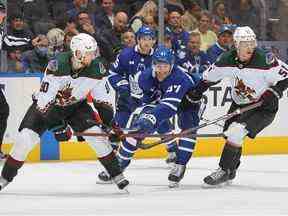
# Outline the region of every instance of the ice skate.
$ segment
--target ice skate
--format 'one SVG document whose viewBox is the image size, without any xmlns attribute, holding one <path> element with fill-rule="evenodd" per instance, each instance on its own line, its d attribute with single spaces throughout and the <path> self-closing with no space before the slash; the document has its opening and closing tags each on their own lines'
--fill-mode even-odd
<svg viewBox="0 0 288 216">
<path fill-rule="evenodd" d="M 186 167 L 185 165 L 175 164 L 175 165 L 171 170 L 168 177 L 169 183 L 169 188 L 174 188 L 179 187 L 179 183 L 180 181 L 184 176 L 184 172 L 185 174 Z"/>
<path fill-rule="evenodd" d="M 127 186 L 129 185 L 129 181 L 125 178 L 123 174 L 122 173 L 116 176 L 117 177 L 112 178 L 113 182 L 116 184 L 119 189 L 124 191 L 128 193 L 130 192 L 128 191 Z"/>
<path fill-rule="evenodd" d="M 8 185 L 9 183 L 7 180 L 2 177 L 0 177 L 0 191 Z"/>
<path fill-rule="evenodd" d="M 98 181 L 95 183 L 100 184 L 112 184 L 112 179 L 110 175 L 105 171 L 103 171 L 99 173 L 98 176 Z"/>
<path fill-rule="evenodd" d="M 236 176 L 236 170 L 232 171 L 228 170 L 224 171 L 220 166 L 218 169 L 209 175 L 204 178 L 203 180 L 205 184 L 204 187 L 218 187 L 222 186 L 229 185 L 233 182 L 232 181 Z"/>
</svg>

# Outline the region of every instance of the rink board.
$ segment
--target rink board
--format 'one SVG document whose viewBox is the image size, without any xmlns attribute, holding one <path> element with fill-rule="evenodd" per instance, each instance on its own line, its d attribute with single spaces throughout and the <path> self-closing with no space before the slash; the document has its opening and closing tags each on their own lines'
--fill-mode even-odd
<svg viewBox="0 0 288 216">
<path fill-rule="evenodd" d="M 42 76 L 41 74 L 10 74 L 0 73 L 0 87 L 5 89 L 6 98 L 10 106 L 10 115 L 8 119 L 8 127 L 4 139 L 4 143 L 11 143 L 9 144 L 4 144 L 4 151 L 8 152 L 14 142 L 18 132 L 19 125 L 27 109 L 32 102 L 31 97 L 32 93 L 38 90 Z M 273 123 L 268 127 L 254 140 L 246 139 L 244 147 L 244 154 L 284 154 L 288 153 L 288 134 L 286 116 L 288 108 L 288 101 L 287 92 L 285 92 L 283 97 L 280 102 L 280 108 Z M 92 160 L 96 158 L 95 154 L 86 143 L 70 142 L 58 143 L 50 132 L 46 132 L 41 139 L 41 143 L 29 154 L 28 161 L 51 160 Z M 204 118 L 210 120 L 225 114 L 231 102 L 230 91 L 229 85 L 225 81 L 220 84 L 211 87 L 206 93 L 208 102 Z M 199 139 L 195 151 L 194 156 L 214 156 L 219 155 L 222 149 L 224 140 L 220 139 L 206 138 L 208 139 Z M 164 146 L 159 146 L 150 150 L 142 151 L 139 150 L 136 154 L 136 158 L 151 158 L 166 157 L 166 152 Z M 223 121 L 218 125 L 213 125 L 200 130 L 199 133 L 218 133 L 222 131 Z"/>
<path fill-rule="evenodd" d="M 246 138 L 243 150 L 243 155 L 253 155 L 276 154 L 288 154 L 288 137 L 259 137 L 253 140 Z M 59 160 L 63 161 L 80 160 L 94 160 L 97 158 L 95 152 L 91 149 L 87 143 L 83 142 L 64 142 L 59 144 Z M 193 156 L 199 157 L 204 156 L 219 156 L 223 148 L 224 140 L 220 138 L 214 139 L 208 138 L 206 139 L 199 139 L 194 152 Z M 135 158 L 161 158 L 166 157 L 167 153 L 164 145 L 161 145 L 148 150 L 138 150 L 135 155 Z M 41 152 L 40 145 L 37 145 L 33 151 L 29 155 L 27 161 L 34 162 L 45 159 L 41 158 Z M 4 144 L 4 151 L 8 152 L 12 145 L 10 144 Z M 52 159 L 46 158 L 46 160 L 54 160 Z"/>
</svg>

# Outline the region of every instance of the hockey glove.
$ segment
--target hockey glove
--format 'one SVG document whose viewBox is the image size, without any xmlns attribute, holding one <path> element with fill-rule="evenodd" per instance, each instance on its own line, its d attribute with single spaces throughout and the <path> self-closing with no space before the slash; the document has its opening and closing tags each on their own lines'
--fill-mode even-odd
<svg viewBox="0 0 288 216">
<path fill-rule="evenodd" d="M 263 93 L 260 100 L 264 101 L 263 102 L 261 107 L 266 110 L 273 112 L 275 112 L 278 110 L 279 100 L 280 96 L 281 98 L 281 94 L 278 93 L 277 90 L 272 87 L 270 87 Z"/>
<path fill-rule="evenodd" d="M 72 131 L 70 127 L 70 126 L 65 123 L 64 124 L 53 128 L 51 130 L 54 134 L 56 140 L 60 142 L 65 141 L 69 141 L 67 140 L 71 139 L 72 135 Z"/>
<path fill-rule="evenodd" d="M 113 143 L 123 141 L 125 138 L 123 130 L 122 130 L 116 122 L 113 122 L 112 125 L 112 132 L 110 136 L 109 137 L 109 141 Z"/>
</svg>

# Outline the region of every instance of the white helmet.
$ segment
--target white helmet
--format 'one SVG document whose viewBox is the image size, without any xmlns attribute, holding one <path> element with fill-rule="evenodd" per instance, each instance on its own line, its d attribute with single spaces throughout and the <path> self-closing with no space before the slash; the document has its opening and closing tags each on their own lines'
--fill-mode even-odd
<svg viewBox="0 0 288 216">
<path fill-rule="evenodd" d="M 70 44 L 70 48 L 72 52 L 75 59 L 80 60 L 84 57 L 86 53 L 90 53 L 95 52 L 95 57 L 97 57 L 98 53 L 98 46 L 96 41 L 93 37 L 88 34 L 82 33 L 81 33 L 73 37 L 72 38 Z M 76 54 L 77 52 L 77 56 Z"/>
<path fill-rule="evenodd" d="M 237 49 L 239 48 L 240 42 L 254 42 L 255 44 L 255 48 L 257 45 L 256 36 L 253 30 L 248 26 L 243 26 L 245 27 L 237 27 L 233 35 L 234 42 Z"/>
</svg>

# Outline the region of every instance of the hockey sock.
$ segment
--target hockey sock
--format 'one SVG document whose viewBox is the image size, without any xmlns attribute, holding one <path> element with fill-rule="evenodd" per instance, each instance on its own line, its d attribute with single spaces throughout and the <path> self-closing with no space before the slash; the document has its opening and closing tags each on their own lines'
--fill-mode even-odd
<svg viewBox="0 0 288 216">
<path fill-rule="evenodd" d="M 121 166 L 122 169 L 125 169 L 129 164 L 134 155 L 134 154 L 137 149 L 136 144 L 137 140 L 136 140 L 132 138 L 127 138 L 127 139 L 123 141 L 119 148 L 117 157 L 118 156 Z"/>
<path fill-rule="evenodd" d="M 119 162 L 114 152 L 111 152 L 111 153 L 104 157 L 99 158 L 99 160 L 101 163 L 105 168 L 109 175 L 113 178 L 118 175 L 122 173 L 122 171 L 120 167 Z"/>
<path fill-rule="evenodd" d="M 167 153 L 168 152 L 175 152 L 176 153 L 178 149 L 177 148 L 177 142 L 176 141 L 172 141 L 172 142 L 166 144 Z"/>
<path fill-rule="evenodd" d="M 222 154 L 220 160 L 219 165 L 223 170 L 227 170 L 229 169 L 230 171 L 235 170 L 239 167 L 240 163 L 240 160 L 242 152 L 242 147 L 237 147 L 233 146 L 227 142 L 226 143 L 222 152 Z"/>
<path fill-rule="evenodd" d="M 9 182 L 11 182 L 15 176 L 16 176 L 18 171 L 22 166 L 24 163 L 24 161 L 18 161 L 14 159 L 9 155 L 6 161 L 2 170 L 1 176 Z"/>
<path fill-rule="evenodd" d="M 180 139 L 179 140 L 179 144 L 177 154 L 177 160 L 176 162 L 177 164 L 186 165 L 187 163 L 191 157 L 194 150 L 195 145 L 196 143 L 196 139 L 194 138 L 182 138 Z"/>
</svg>

